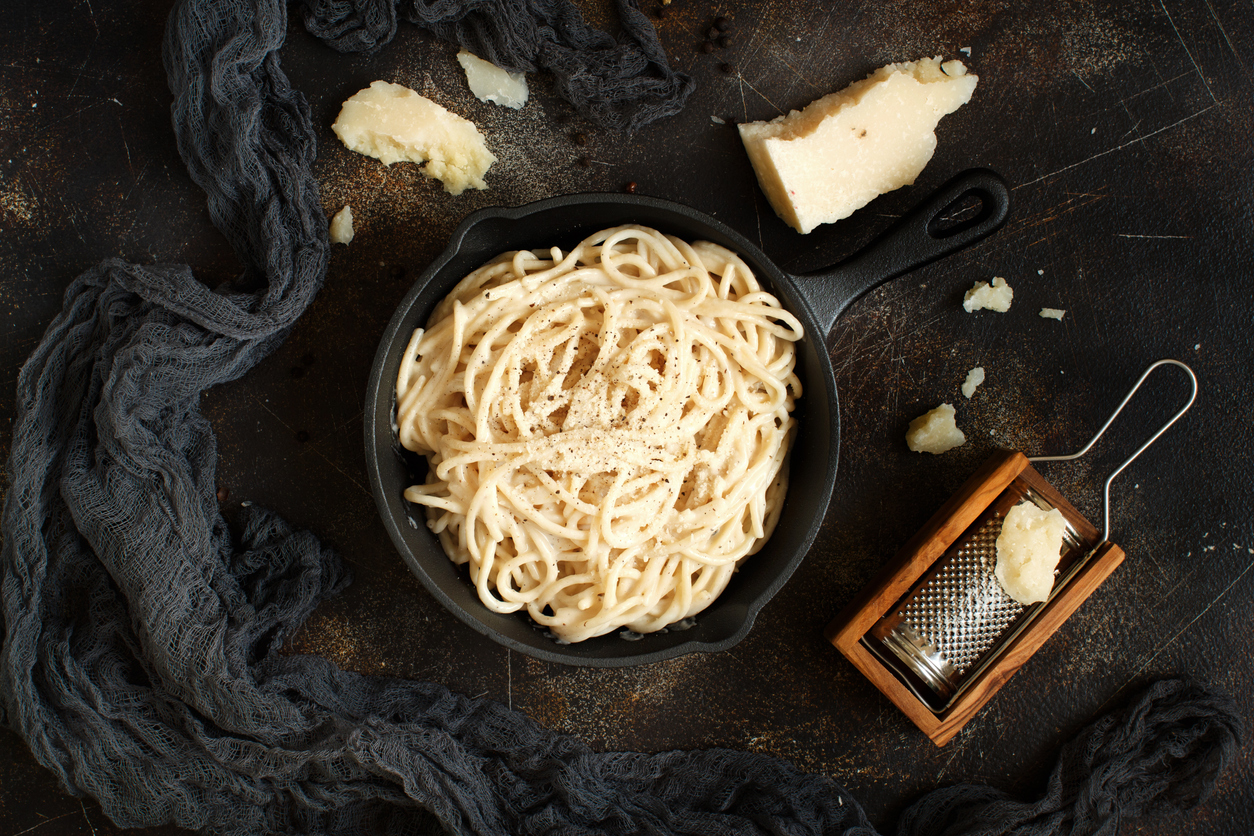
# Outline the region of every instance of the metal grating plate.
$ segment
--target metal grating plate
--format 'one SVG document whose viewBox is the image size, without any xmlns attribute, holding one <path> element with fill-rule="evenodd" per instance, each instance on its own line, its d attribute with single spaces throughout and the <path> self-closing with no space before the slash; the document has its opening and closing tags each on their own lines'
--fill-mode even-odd
<svg viewBox="0 0 1254 836">
<path fill-rule="evenodd" d="M 1006 627 L 1023 613 L 1025 607 L 1007 595 L 995 577 L 996 541 L 1002 526 L 1002 515 L 994 515 L 966 541 L 962 543 L 948 564 L 910 600 L 902 611 L 906 623 L 960 675 L 981 658 L 997 641 Z"/>
</svg>

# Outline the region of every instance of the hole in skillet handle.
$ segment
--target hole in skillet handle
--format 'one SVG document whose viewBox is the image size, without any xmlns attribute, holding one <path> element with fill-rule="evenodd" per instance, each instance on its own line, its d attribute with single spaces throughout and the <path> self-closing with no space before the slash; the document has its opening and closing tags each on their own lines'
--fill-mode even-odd
<svg viewBox="0 0 1254 836">
<path fill-rule="evenodd" d="M 929 222 L 927 230 L 928 234 L 936 238 L 947 238 L 979 224 L 991 216 L 993 209 L 983 197 L 969 190 L 954 201 L 939 214 L 933 217 Z"/>
<path fill-rule="evenodd" d="M 829 334 L 839 315 L 857 299 L 880 284 L 973 244 L 1000 228 L 1009 213 L 1009 190 L 1000 176 L 986 169 L 971 169 L 959 174 L 910 211 L 864 249 L 835 267 L 806 274 L 798 284 L 814 311 L 818 323 Z"/>
<path fill-rule="evenodd" d="M 1000 176 L 986 169 L 972 169 L 961 173 L 940 188 L 916 209 L 909 213 L 882 237 L 887 238 L 897 230 L 921 232 L 918 254 L 929 261 L 955 251 L 983 238 L 1000 227 L 1007 217 L 1009 206 L 1008 188 Z M 921 262 L 910 266 L 921 266 Z"/>
</svg>

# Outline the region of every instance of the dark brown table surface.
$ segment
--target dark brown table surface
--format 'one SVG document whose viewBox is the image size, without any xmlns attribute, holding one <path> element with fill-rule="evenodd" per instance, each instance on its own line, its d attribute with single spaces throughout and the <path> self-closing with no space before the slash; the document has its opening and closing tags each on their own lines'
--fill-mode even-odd
<svg viewBox="0 0 1254 836">
<path fill-rule="evenodd" d="M 488 695 L 607 751 L 725 746 L 771 753 L 849 786 L 884 831 L 912 798 L 935 786 L 974 779 L 1034 798 L 1058 748 L 1078 729 L 1161 675 L 1186 674 L 1233 695 L 1248 718 L 1254 684 L 1250 637 L 1254 583 L 1254 490 L 1251 486 L 1254 302 L 1254 15 L 1248 2 L 1154 0 L 1102 3 L 846 2 L 841 4 L 675 0 L 657 25 L 672 61 L 699 85 L 683 112 L 630 137 L 610 135 L 581 121 L 543 78 L 532 78 L 532 101 L 518 113 L 473 100 L 449 47 L 408 26 L 376 57 L 336 55 L 293 24 L 281 59 L 294 85 L 308 97 L 322 139 L 317 169 L 328 214 L 351 200 L 358 237 L 334 251 L 325 287 L 282 348 L 235 384 L 207 393 L 202 404 L 218 430 L 227 515 L 244 500 L 266 505 L 331 542 L 355 568 L 354 586 L 315 612 L 288 650 L 322 655 L 351 670 L 438 681 L 469 695 Z M 683 202 L 726 221 L 792 272 L 840 260 L 955 172 L 976 165 L 998 170 L 1013 188 L 1009 223 L 977 247 L 890 282 L 852 306 L 828 340 L 838 379 L 843 440 L 835 494 L 816 547 L 738 647 L 642 667 L 585 669 L 538 662 L 482 638 L 443 609 L 404 568 L 376 515 L 363 461 L 361 420 L 366 379 L 382 328 L 413 280 L 470 210 L 580 191 L 636 191 Z M 1068 453 L 1088 439 L 1145 366 L 1163 356 L 1189 362 L 1202 382 L 1197 405 L 1113 485 L 1112 534 L 1129 559 L 951 744 L 937 749 L 822 638 L 823 627 L 994 449 Z M 0 40 L 0 449 L 7 455 L 16 376 L 75 275 L 106 257 L 190 263 L 207 283 L 228 280 L 238 269 L 174 149 L 160 48 L 167 3 L 98 0 L 7 0 Z M 937 54 L 964 59 L 981 80 L 970 104 L 942 121 L 936 155 L 915 185 L 883 197 L 849 219 L 801 237 L 775 218 L 755 182 L 731 120 L 771 118 L 858 79 L 882 64 Z M 389 168 L 345 150 L 329 131 L 342 99 L 379 77 L 406 84 L 477 121 L 498 157 L 485 190 L 451 197 L 407 163 Z M 11 732 L 0 732 L 0 834 L 114 834 L 95 800 L 69 797 Z M 1102 479 L 1185 397 L 1181 374 L 1161 372 L 1089 459 L 1041 470 L 1089 519 L 1100 520 Z M 1254 829 L 1254 734 L 1211 799 L 1187 817 L 1128 822 L 1125 833 L 1236 834 Z M 956 403 L 968 444 L 941 457 L 909 453 L 902 438 L 908 421 L 944 400 Z M 999 274 L 1016 290 L 1009 313 L 963 313 L 962 292 Z M 697 49 L 716 13 L 733 19 L 731 45 L 707 55 Z M 968 368 L 984 365 L 989 378 L 969 402 L 957 392 Z M 588 16 L 612 30 L 613 14 L 589 3 Z M 1062 322 L 1039 318 L 1042 306 L 1066 309 Z"/>
</svg>

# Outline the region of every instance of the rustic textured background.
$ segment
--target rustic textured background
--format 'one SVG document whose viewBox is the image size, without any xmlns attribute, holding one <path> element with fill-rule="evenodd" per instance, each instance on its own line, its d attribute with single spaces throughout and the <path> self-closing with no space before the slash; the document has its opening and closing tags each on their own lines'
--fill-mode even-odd
<svg viewBox="0 0 1254 836">
<path fill-rule="evenodd" d="M 339 57 L 293 26 L 282 63 L 309 100 L 321 133 L 320 181 L 328 213 L 351 200 L 359 229 L 352 246 L 335 248 L 326 287 L 284 346 L 242 380 L 204 398 L 218 432 L 227 514 L 243 500 L 270 506 L 335 545 L 357 571 L 354 587 L 316 612 L 289 650 L 323 655 L 352 670 L 439 681 L 470 695 L 489 695 L 604 749 L 656 750 L 717 745 L 771 752 L 848 785 L 883 830 L 912 798 L 937 785 L 976 779 L 1031 797 L 1069 734 L 1158 674 L 1185 673 L 1234 695 L 1249 716 L 1254 670 L 1248 649 L 1254 582 L 1254 490 L 1251 486 L 1254 227 L 1254 16 L 1247 1 L 1134 0 L 1110 6 L 1080 2 L 930 2 L 817 4 L 675 0 L 657 24 L 673 62 L 699 81 L 686 110 L 633 137 L 609 136 L 585 123 L 538 77 L 520 113 L 481 103 L 469 96 L 452 49 L 408 27 L 377 57 Z M 362 396 L 380 331 L 411 282 L 470 210 L 578 191 L 636 191 L 682 201 L 730 223 L 791 272 L 839 261 L 958 169 L 991 166 L 1013 186 L 1009 224 L 979 246 L 890 283 L 851 307 L 829 339 L 840 391 L 843 444 L 835 497 L 817 546 L 737 648 L 638 668 L 591 670 L 540 663 L 488 642 L 444 611 L 404 569 L 376 516 L 362 461 Z M 1125 564 L 952 743 L 938 750 L 821 638 L 824 625 L 994 448 L 1067 453 L 1084 443 L 1148 362 L 1168 355 L 1192 364 L 1203 387 L 1194 411 L 1114 484 L 1113 536 L 1130 554 Z M 229 279 L 237 268 L 175 153 L 159 47 L 168 4 L 101 0 L 6 0 L 0 67 L 0 451 L 6 454 L 16 375 L 76 274 L 107 256 L 191 263 L 206 283 Z M 733 127 L 718 122 L 770 118 L 856 80 L 883 63 L 937 54 L 964 59 L 982 79 L 971 103 L 942 122 L 937 154 L 915 186 L 884 197 L 848 220 L 801 237 L 776 220 L 757 188 Z M 486 191 L 451 197 L 407 165 L 386 167 L 345 150 L 329 131 L 341 100 L 378 77 L 408 85 L 477 122 L 499 158 Z M 49 835 L 117 833 L 93 800 L 68 797 L 12 733 L 0 732 L 0 833 Z M 1186 393 L 1176 372 L 1161 372 L 1090 460 L 1041 469 L 1090 519 L 1099 520 L 1102 476 L 1172 411 Z M 1254 828 L 1254 743 L 1249 742 L 1211 801 L 1186 818 L 1129 823 L 1128 830 L 1148 834 L 1244 834 Z M 909 419 L 945 400 L 956 403 L 969 444 L 939 458 L 910 454 L 902 438 Z M 996 274 L 1016 289 L 1009 314 L 964 314 L 961 293 Z M 697 49 L 716 13 L 732 18 L 731 45 L 708 54 Z M 971 365 L 985 366 L 989 379 L 969 402 L 957 390 Z M 613 15 L 589 3 L 588 16 L 613 30 Z M 1038 318 L 1041 306 L 1067 309 L 1062 323 Z"/>
</svg>

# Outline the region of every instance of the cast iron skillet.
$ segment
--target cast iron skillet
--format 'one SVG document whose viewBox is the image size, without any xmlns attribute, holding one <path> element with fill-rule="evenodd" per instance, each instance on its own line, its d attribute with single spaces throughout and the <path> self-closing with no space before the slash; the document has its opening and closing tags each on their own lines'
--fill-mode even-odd
<svg viewBox="0 0 1254 836">
<path fill-rule="evenodd" d="M 455 231 L 445 252 L 421 274 L 385 329 L 375 360 L 366 397 L 365 446 L 371 486 L 383 521 L 400 554 L 429 592 L 470 627 L 507 647 L 543 660 L 575 665 L 616 666 L 654 662 L 690 652 L 726 650 L 746 636 L 758 612 L 786 582 L 816 538 L 833 490 L 839 450 L 839 411 L 835 380 L 824 342 L 840 313 L 862 294 L 885 281 L 984 238 L 1002 224 L 1008 212 L 1008 191 L 1002 179 L 988 170 L 972 170 L 958 175 L 861 252 L 834 268 L 798 277 L 782 271 L 740 234 L 711 217 L 683 205 L 651 197 L 610 194 L 586 194 L 557 197 L 514 208 L 487 208 L 471 214 Z M 399 447 L 395 427 L 395 383 L 402 353 L 414 329 L 425 324 L 431 311 L 461 278 L 502 252 L 521 249 L 569 248 L 597 230 L 626 223 L 639 223 L 688 240 L 710 240 L 736 251 L 806 328 L 797 362 L 804 389 L 798 405 L 799 432 L 793 444 L 787 497 L 778 526 L 766 545 L 740 568 L 722 595 L 685 630 L 669 630 L 629 640 L 613 633 L 575 644 L 560 644 L 523 614 L 496 615 L 481 604 L 464 570 L 454 566 L 426 526 L 424 509 L 403 500 L 404 488 L 425 480 L 426 460 Z M 959 220 L 950 220 L 957 206 L 968 207 Z"/>
</svg>

